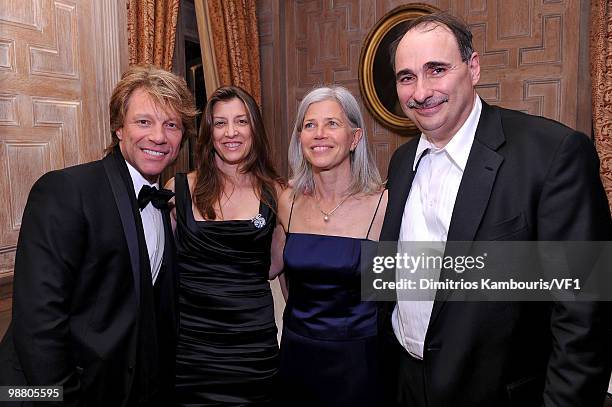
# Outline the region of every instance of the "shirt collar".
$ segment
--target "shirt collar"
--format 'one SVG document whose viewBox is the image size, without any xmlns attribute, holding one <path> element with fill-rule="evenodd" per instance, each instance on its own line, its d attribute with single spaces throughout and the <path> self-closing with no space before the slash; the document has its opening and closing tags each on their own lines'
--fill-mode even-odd
<svg viewBox="0 0 612 407">
<path fill-rule="evenodd" d="M 134 168 L 130 163 L 126 161 L 127 166 L 132 180 L 136 197 L 137 197 L 142 187 L 145 185 L 158 188 L 159 190 L 159 183 L 151 183 L 146 180 L 139 171 Z"/>
<path fill-rule="evenodd" d="M 445 151 L 453 162 L 463 171 L 465 169 L 478 124 L 482 108 L 482 103 L 479 96 L 476 95 L 473 107 L 467 119 L 461 127 L 444 147 L 440 149 L 427 140 L 426 136 L 422 133 L 418 143 L 412 170 L 416 172 L 417 163 L 427 148 L 432 152 Z"/>
</svg>

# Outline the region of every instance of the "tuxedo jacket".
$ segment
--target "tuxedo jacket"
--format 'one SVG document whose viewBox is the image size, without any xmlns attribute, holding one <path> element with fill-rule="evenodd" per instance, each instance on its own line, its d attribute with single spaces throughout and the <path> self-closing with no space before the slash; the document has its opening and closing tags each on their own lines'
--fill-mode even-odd
<svg viewBox="0 0 612 407">
<path fill-rule="evenodd" d="M 445 301 L 437 295 L 424 342 L 424 364 L 426 396 L 430 406 L 601 406 L 610 375 L 611 332 L 609 303 L 467 302 Z M 599 161 L 592 142 L 584 135 L 551 120 L 487 105 L 484 101 L 474 140 L 456 198 L 448 233 L 448 241 L 476 241 L 511 240 L 517 241 L 612 240 L 612 223 L 606 197 L 599 176 Z M 380 241 L 397 241 L 404 209 L 415 173 L 413 167 L 418 139 L 399 147 L 391 159 L 388 172 L 389 200 Z M 395 303 L 385 303 L 379 310 L 379 329 L 389 348 L 401 351 L 392 331 L 391 316 Z M 386 357 L 391 372 L 397 355 L 392 350 Z"/>
<path fill-rule="evenodd" d="M 32 188 L 25 209 L 17 249 L 15 266 L 12 321 L 0 348 L 0 385 L 64 385 L 64 399 L 68 405 L 111 406 L 131 405 L 140 398 L 144 387 L 155 390 L 167 390 L 173 387 L 174 355 L 174 340 L 176 333 L 176 300 L 172 253 L 174 243 L 168 219 L 165 212 L 165 250 L 163 264 L 154 287 L 140 282 L 150 269 L 142 225 L 129 172 L 120 152 L 117 148 L 102 160 L 48 173 L 39 179 Z M 158 356 L 159 363 L 145 367 L 138 365 L 137 351 L 150 331 L 143 330 L 142 298 L 154 299 L 154 320 L 146 325 L 156 326 L 159 355 L 150 355 L 153 361 Z M 143 383 L 136 375 L 147 375 Z"/>
</svg>

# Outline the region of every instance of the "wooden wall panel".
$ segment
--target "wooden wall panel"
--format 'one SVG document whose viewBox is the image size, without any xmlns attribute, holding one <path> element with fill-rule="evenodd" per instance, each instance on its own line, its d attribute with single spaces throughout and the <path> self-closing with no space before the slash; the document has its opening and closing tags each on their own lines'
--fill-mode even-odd
<svg viewBox="0 0 612 407">
<path fill-rule="evenodd" d="M 504 0 L 490 3 L 497 7 L 489 7 L 478 14 L 467 13 L 466 18 L 471 27 L 478 26 L 474 33 L 476 48 L 484 54 L 481 62 L 482 72 L 479 88 L 482 97 L 489 102 L 558 120 L 573 128 L 580 124 L 579 129 L 589 134 L 588 123 L 577 123 L 581 112 L 578 108 L 578 88 L 590 85 L 578 81 L 579 60 L 580 38 L 586 34 L 580 26 L 580 1 L 559 1 L 553 2 L 529 0 Z M 492 52 L 503 53 L 507 60 L 502 63 L 491 60 L 490 56 Z M 495 98 L 489 98 L 489 94 L 485 88 L 497 87 L 498 91 Z"/>
<path fill-rule="evenodd" d="M 50 21 L 50 28 L 48 33 L 42 39 L 51 40 L 49 45 L 28 45 L 29 51 L 30 74 L 48 75 L 54 77 L 78 78 L 79 69 L 78 62 L 77 23 L 76 4 L 72 3 L 55 2 L 53 10 L 54 19 Z"/>
<path fill-rule="evenodd" d="M 19 124 L 17 117 L 16 95 L 0 95 L 0 126 L 18 126 Z"/>
<path fill-rule="evenodd" d="M 6 70 L 10 71 L 14 70 L 15 63 L 14 58 L 15 53 L 14 52 L 14 41 L 0 40 L 0 70 Z"/>
<path fill-rule="evenodd" d="M 287 162 L 286 158 L 290 133 L 287 124 L 287 116 L 284 102 L 286 98 L 285 49 L 283 40 L 284 36 L 284 23 L 283 19 L 285 2 L 274 0 L 257 0 L 258 28 L 259 32 L 262 88 L 262 104 L 261 108 L 266 132 L 272 146 L 272 155 L 278 171 L 282 174 L 287 174 Z"/>
<path fill-rule="evenodd" d="M 0 78 L 2 85 L 0 89 L 0 152 L 2 164 L 0 168 L 0 195 L 7 198 L 2 202 L 3 210 L 0 219 L 0 249 L 13 250 L 17 240 L 22 213 L 30 188 L 34 181 L 46 171 L 90 160 L 100 153 L 95 104 L 96 89 L 94 80 L 93 43 L 84 44 L 90 29 L 91 10 L 89 2 L 76 2 L 72 0 L 44 0 L 18 1 L 0 0 L 0 56 Z"/>
<path fill-rule="evenodd" d="M 32 184 L 45 172 L 100 158 L 104 148 L 110 139 L 108 119 L 108 103 L 110 91 L 118 79 L 127 59 L 121 48 L 127 48 L 117 24 L 126 20 L 121 17 L 126 13 L 124 0 L 0 0 L 0 274 L 0 335 L 4 331 L 11 300 L 13 265 L 23 210 Z"/>
<path fill-rule="evenodd" d="M 33 184 L 39 177 L 49 170 L 49 143 L 40 143 L 6 142 L 4 156 L 6 160 L 6 164 L 8 177 L 9 203 L 9 219 L 11 232 L 18 232 L 21 225 L 22 215 L 22 210 L 26 203 L 29 191 L 22 187 L 23 184 L 29 185 Z"/>
<path fill-rule="evenodd" d="M 580 22 L 581 15 L 589 11 L 577 0 L 427 0 L 419 1 L 451 12 L 463 18 L 469 25 L 474 35 L 474 46 L 481 55 L 482 72 L 478 92 L 487 102 L 551 118 L 590 134 L 590 103 L 578 103 L 579 89 L 590 86 L 586 75 L 578 76 L 580 67 L 588 64 L 587 55 L 580 47 L 587 47 L 588 27 Z M 369 31 L 382 16 L 397 6 L 417 2 L 394 0 L 259 0 L 258 7 L 262 56 L 262 76 L 264 119 L 277 144 L 275 152 L 283 151 L 285 156 L 279 157 L 286 166 L 286 146 L 278 142 L 290 136 L 297 107 L 304 94 L 318 84 L 339 83 L 350 89 L 360 101 L 357 70 L 362 42 Z M 380 169 L 385 176 L 389 159 L 394 150 L 409 139 L 397 135 L 378 124 L 364 107 L 367 132 Z M 284 69 L 284 75 L 277 72 L 279 68 Z"/>
</svg>

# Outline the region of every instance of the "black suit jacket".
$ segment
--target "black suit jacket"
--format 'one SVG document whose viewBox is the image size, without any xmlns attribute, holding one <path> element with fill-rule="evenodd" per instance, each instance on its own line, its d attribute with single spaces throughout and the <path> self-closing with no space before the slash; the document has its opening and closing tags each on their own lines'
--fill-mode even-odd
<svg viewBox="0 0 612 407">
<path fill-rule="evenodd" d="M 154 287 L 142 285 L 151 292 L 143 293 L 140 282 L 144 271 L 151 272 L 141 222 L 129 173 L 120 151 L 116 149 L 102 160 L 44 174 L 32 187 L 24 213 L 16 254 L 12 321 L 0 348 L 0 385 L 63 385 L 66 404 L 113 406 L 125 405 L 133 388 L 140 385 L 135 373 L 153 376 L 148 378 L 154 390 L 166 390 L 173 387 L 174 341 L 176 330 L 176 303 L 172 253 L 174 244 L 170 226 L 166 221 L 164 264 Z M 137 351 L 142 342 L 140 302 L 144 294 L 150 299 L 155 298 L 153 326 L 158 326 L 159 365 L 147 367 L 145 372 L 137 366 Z M 131 395 L 137 399 L 142 395 Z"/>
<path fill-rule="evenodd" d="M 568 303 L 446 302 L 437 295 L 425 339 L 424 356 L 426 394 L 430 406 L 528 406 L 532 405 L 563 406 L 601 406 L 610 373 L 610 316 L 608 304 L 579 302 Z M 584 135 L 551 120 L 490 106 L 483 102 L 482 113 L 456 199 L 447 241 L 500 240 L 536 240 L 551 241 L 574 240 L 612 240 L 612 223 L 606 197 L 599 176 L 599 160 L 591 141 Z M 389 201 L 380 240 L 393 241 L 398 239 L 404 209 L 415 173 L 412 169 L 418 138 L 400 147 L 391 159 L 388 172 Z M 388 303 L 381 306 L 379 325 L 383 337 L 397 345 L 391 328 L 391 313 L 396 303 Z"/>
</svg>

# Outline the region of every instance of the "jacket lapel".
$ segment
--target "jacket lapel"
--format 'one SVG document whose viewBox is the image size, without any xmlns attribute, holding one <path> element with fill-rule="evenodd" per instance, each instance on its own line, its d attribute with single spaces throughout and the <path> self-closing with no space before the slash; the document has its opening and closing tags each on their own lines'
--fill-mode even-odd
<svg viewBox="0 0 612 407">
<path fill-rule="evenodd" d="M 404 210 L 415 174 L 413 170 L 414 160 L 418 143 L 418 137 L 417 140 L 411 143 L 408 148 L 404 153 L 402 157 L 399 157 L 399 168 L 392 170 L 393 176 L 389 191 L 389 199 L 382 229 L 380 237 L 380 241 L 398 241 L 399 235 Z"/>
<path fill-rule="evenodd" d="M 163 270 L 164 275 L 157 278 L 161 280 L 159 286 L 162 290 L 159 300 L 164 312 L 172 319 L 172 323 L 176 330 L 175 334 L 178 334 L 178 320 L 177 316 L 178 304 L 178 296 L 176 295 L 178 288 L 178 276 L 175 267 L 175 254 L 176 250 L 170 217 L 170 208 L 162 209 L 162 214 L 165 234 L 164 239 Z"/>
<path fill-rule="evenodd" d="M 127 168 L 120 153 L 116 150 L 109 154 L 102 160 L 107 177 L 112 190 L 117 207 L 119 212 L 124 234 L 128 247 L 130 257 L 136 295 L 136 301 L 139 302 L 140 294 L 140 255 L 139 242 L 132 201 L 133 189 Z"/>
<path fill-rule="evenodd" d="M 487 207 L 492 190 L 500 167 L 504 159 L 496 150 L 505 142 L 499 111 L 482 101 L 482 111 L 475 137 L 457 195 L 450 224 L 447 242 L 460 242 L 473 241 Z M 437 291 L 430 321 L 430 326 L 435 320 L 453 290 Z M 440 276 L 440 281 L 446 278 L 453 279 L 456 273 L 451 270 L 443 270 Z M 447 245 L 445 255 L 453 255 L 452 248 Z"/>
</svg>

